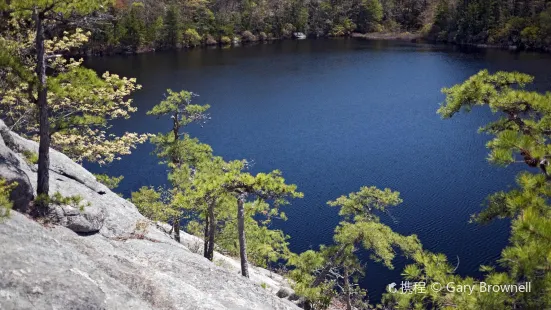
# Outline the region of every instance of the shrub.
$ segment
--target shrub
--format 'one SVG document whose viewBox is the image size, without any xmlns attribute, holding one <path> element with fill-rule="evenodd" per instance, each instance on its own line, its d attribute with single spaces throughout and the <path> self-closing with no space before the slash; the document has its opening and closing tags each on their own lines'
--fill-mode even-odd
<svg viewBox="0 0 551 310">
<path fill-rule="evenodd" d="M 4 179 L 0 179 L 0 221 L 1 221 L 9 217 L 13 204 L 10 198 L 11 191 L 18 185 L 17 182 L 9 183 Z"/>
<path fill-rule="evenodd" d="M 350 18 L 346 18 L 343 22 L 343 27 L 345 31 L 345 34 L 348 35 L 355 30 L 357 26 L 356 25 Z"/>
<path fill-rule="evenodd" d="M 343 36 L 346 34 L 346 30 L 343 25 L 338 24 L 334 26 L 333 26 L 329 34 L 331 36 L 337 37 L 342 36 Z"/>
<path fill-rule="evenodd" d="M 197 31 L 197 30 L 190 28 L 188 28 L 184 33 L 183 39 L 184 41 L 184 45 L 187 47 L 194 47 L 200 45 L 201 41 L 201 37 Z"/>
<path fill-rule="evenodd" d="M 232 41 L 231 41 L 230 37 L 226 36 L 222 36 L 220 39 L 220 44 L 225 45 L 227 45 L 231 44 Z"/>
<path fill-rule="evenodd" d="M 528 47 L 532 48 L 536 48 L 540 46 L 540 28 L 535 26 L 531 26 L 524 28 L 521 32 L 521 39 L 522 43 Z"/>
</svg>

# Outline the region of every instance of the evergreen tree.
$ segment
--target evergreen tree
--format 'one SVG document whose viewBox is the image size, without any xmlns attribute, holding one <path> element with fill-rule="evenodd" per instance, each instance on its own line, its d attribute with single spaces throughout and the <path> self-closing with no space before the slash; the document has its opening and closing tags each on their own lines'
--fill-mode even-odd
<svg viewBox="0 0 551 310">
<path fill-rule="evenodd" d="M 187 91 L 174 92 L 168 88 L 167 94 L 165 99 L 148 111 L 148 115 L 163 116 L 170 116 L 172 123 L 172 127 L 170 132 L 166 134 L 159 133 L 150 139 L 156 146 L 156 154 L 160 158 L 168 165 L 172 172 L 178 169 L 186 169 L 187 173 L 192 173 L 194 168 L 203 160 L 210 157 L 212 152 L 210 146 L 199 143 L 197 139 L 192 139 L 186 134 L 180 131 L 186 126 L 192 123 L 197 123 L 202 124 L 210 118 L 206 112 L 209 108 L 209 105 L 202 105 L 192 104 L 192 100 L 196 95 Z M 180 224 L 181 218 L 177 216 L 171 219 L 176 240 L 180 243 Z M 173 185 L 182 189 L 189 186 L 189 180 L 184 183 L 177 183 Z"/>
<path fill-rule="evenodd" d="M 382 263 L 389 268 L 393 268 L 392 261 L 395 256 L 395 248 L 401 249 L 405 255 L 412 255 L 420 250 L 421 246 L 416 236 L 403 236 L 392 231 L 390 227 L 381 223 L 375 212 L 386 212 L 387 208 L 398 205 L 402 202 L 398 193 L 389 189 L 381 190 L 374 187 L 362 187 L 359 192 L 352 193 L 347 196 L 342 196 L 327 204 L 340 208 L 339 214 L 343 219 L 336 228 L 334 238 L 335 244 L 328 247 L 321 247 L 319 253 L 311 250 L 293 257 L 289 261 L 290 265 L 295 267 L 289 276 L 297 283 L 295 287 L 298 293 L 308 298 L 309 305 L 315 309 L 323 309 L 329 306 L 332 299 L 339 293 L 343 296 L 348 309 L 368 307 L 363 297 L 367 294 L 355 285 L 358 279 L 357 275 L 363 275 L 364 271 L 361 263 L 356 253 L 360 248 L 369 252 L 374 260 Z"/>
<path fill-rule="evenodd" d="M 144 13 L 144 4 L 140 2 L 134 2 L 127 11 L 120 22 L 121 25 L 124 29 L 121 36 L 120 41 L 123 44 L 130 47 L 133 51 L 137 51 L 145 44 L 146 40 L 146 29 Z"/>
<path fill-rule="evenodd" d="M 183 37 L 183 27 L 180 20 L 181 19 L 179 9 L 175 5 L 171 5 L 166 12 L 166 15 L 164 19 L 164 37 L 163 41 L 165 46 L 171 48 L 176 48 L 182 45 Z"/>
<path fill-rule="evenodd" d="M 551 307 L 551 279 L 550 266 L 551 207 L 549 203 L 551 192 L 549 172 L 551 121 L 551 93 L 544 94 L 527 90 L 527 85 L 533 81 L 533 77 L 519 73 L 498 72 L 492 75 L 485 69 L 463 83 L 443 90 L 447 99 L 437 112 L 444 118 L 449 118 L 462 110 L 469 111 L 475 106 L 487 106 L 501 116 L 480 129 L 494 137 L 487 145 L 490 151 L 489 162 L 499 165 L 525 164 L 530 170 L 520 173 L 517 177 L 518 188 L 493 194 L 488 198 L 486 210 L 473 216 L 473 222 L 486 223 L 496 219 L 507 218 L 511 220 L 510 244 L 504 249 L 498 262 L 501 268 L 490 266 L 480 266 L 487 275 L 480 280 L 469 277 L 463 278 L 453 273 L 455 269 L 442 254 L 434 254 L 427 251 L 419 251 L 413 256 L 414 264 L 407 266 L 403 274 L 407 281 L 424 281 L 428 287 L 433 283 L 453 283 L 457 285 L 471 285 L 476 292 L 469 295 L 458 293 L 428 291 L 428 294 L 387 294 L 384 299 L 385 305 L 400 309 L 425 308 L 430 307 L 440 309 L 451 307 L 459 309 L 546 309 Z M 492 285 L 507 285 L 530 282 L 531 292 L 504 291 L 485 293 L 481 290 L 480 282 Z"/>
<path fill-rule="evenodd" d="M 378 0 L 363 0 L 361 6 L 359 17 L 359 23 L 361 31 L 366 32 L 377 31 L 380 24 L 383 18 L 383 8 L 381 2 Z"/>
<path fill-rule="evenodd" d="M 3 76 L 2 103 L 3 117 L 12 119 L 14 128 L 21 125 L 20 132 L 36 138 L 39 142 L 37 193 L 42 198 L 37 206 L 37 214 L 44 215 L 50 211 L 46 203 L 49 196 L 49 149 L 53 140 L 69 150 L 75 151 L 74 157 L 90 159 L 91 153 L 79 148 L 84 146 L 81 141 L 65 140 L 68 136 L 84 137 L 86 145 L 88 139 L 95 140 L 100 146 L 102 143 L 111 144 L 92 159 L 99 162 L 112 160 L 115 154 L 128 153 L 130 148 L 142 141 L 143 137 L 128 135 L 111 142 L 105 136 L 101 136 L 101 129 L 109 118 L 126 117 L 133 111 L 129 101 L 122 99 L 137 87 L 134 80 L 122 79 L 115 75 L 106 74 L 100 78 L 94 71 L 81 68 L 81 61 L 69 60 L 58 56 L 71 48 L 80 47 L 88 38 L 78 29 L 72 36 L 67 32 L 63 33 L 63 39 L 52 36 L 62 31 L 66 24 L 85 24 L 88 19 L 83 18 L 98 10 L 107 8 L 109 3 L 102 0 L 87 1 L 75 0 L 58 2 L 18 0 L 20 1 L 0 1 L 0 7 L 11 20 L 11 34 L 5 32 L 2 38 L 2 64 L 11 69 L 0 72 Z"/>
<path fill-rule="evenodd" d="M 281 171 L 276 170 L 269 173 L 260 173 L 255 176 L 241 171 L 247 166 L 245 161 L 235 163 L 237 168 L 227 172 L 224 176 L 224 183 L 223 187 L 237 199 L 237 228 L 239 244 L 239 251 L 241 263 L 241 272 L 243 276 L 249 277 L 247 252 L 246 229 L 246 200 L 253 199 L 264 202 L 271 201 L 274 207 L 270 213 L 276 216 L 279 206 L 287 203 L 287 198 L 298 198 L 302 197 L 302 193 L 296 191 L 296 185 L 287 185 L 281 175 Z"/>
</svg>

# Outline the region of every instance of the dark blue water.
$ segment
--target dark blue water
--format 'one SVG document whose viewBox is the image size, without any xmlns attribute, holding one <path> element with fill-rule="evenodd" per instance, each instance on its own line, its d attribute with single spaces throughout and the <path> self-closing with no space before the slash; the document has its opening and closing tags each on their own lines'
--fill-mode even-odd
<svg viewBox="0 0 551 310">
<path fill-rule="evenodd" d="M 228 159 L 248 159 L 254 161 L 253 172 L 281 169 L 288 182 L 297 184 L 306 197 L 284 208 L 290 220 L 275 224 L 290 236 L 291 250 L 298 252 L 331 243 L 333 231 L 339 220 L 336 209 L 327 206 L 325 202 L 368 185 L 391 188 L 401 193 L 405 203 L 391 211 L 397 222 L 383 218 L 394 230 L 404 234 L 417 234 L 427 249 L 447 254 L 454 264 L 460 258 L 459 274 L 478 275 L 478 265 L 493 263 L 507 242 L 509 227 L 505 220 L 484 227 L 468 223 L 469 216 L 481 210 L 486 195 L 514 185 L 514 177 L 521 167 L 498 168 L 487 164 L 485 144 L 489 137 L 477 133 L 477 128 L 495 118 L 486 109 L 477 109 L 468 115 L 461 115 L 451 120 L 441 120 L 436 111 L 443 98 L 440 89 L 460 82 L 484 68 L 491 70 L 519 70 L 536 76 L 536 88 L 543 90 L 551 88 L 551 55 L 520 53 L 492 50 L 463 52 L 449 47 L 394 42 L 328 40 L 289 41 L 230 49 L 198 50 L 91 59 L 86 64 L 100 71 L 109 71 L 136 78 L 143 87 L 134 97 L 138 112 L 129 120 L 115 123 L 114 131 L 155 132 L 171 130 L 169 120 L 146 116 L 145 112 L 158 102 L 166 88 L 190 90 L 201 95 L 196 102 L 211 104 L 212 121 L 203 127 L 189 127 L 190 133 L 212 146 L 216 154 Z M 119 189 L 126 197 L 143 185 L 160 185 L 166 183 L 166 171 L 150 153 L 153 147 L 144 144 L 124 159 L 105 168 L 91 167 L 94 171 L 126 176 Z M 395 271 L 390 271 L 377 264 L 368 264 L 366 277 L 362 283 L 376 301 L 387 283 L 399 280 L 404 261 L 398 258 Z"/>
</svg>

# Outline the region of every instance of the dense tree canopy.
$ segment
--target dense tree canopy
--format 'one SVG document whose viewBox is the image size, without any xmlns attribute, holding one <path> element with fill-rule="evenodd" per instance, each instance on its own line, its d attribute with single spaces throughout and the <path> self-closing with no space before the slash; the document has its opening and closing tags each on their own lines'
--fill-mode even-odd
<svg viewBox="0 0 551 310">
<path fill-rule="evenodd" d="M 313 36 L 342 36 L 357 32 L 413 32 L 432 40 L 460 43 L 478 43 L 541 49 L 551 47 L 551 9 L 549 1 L 538 0 L 518 1 L 477 0 L 462 1 L 454 0 L 279 0 L 275 1 L 257 0 L 238 1 L 234 0 L 212 0 L 171 2 L 145 0 L 141 1 L 119 0 L 111 11 L 114 19 L 95 32 L 92 49 L 102 51 L 137 51 L 158 48 L 191 47 L 203 44 L 228 44 L 233 41 L 249 41 L 289 38 L 296 31 Z"/>
</svg>

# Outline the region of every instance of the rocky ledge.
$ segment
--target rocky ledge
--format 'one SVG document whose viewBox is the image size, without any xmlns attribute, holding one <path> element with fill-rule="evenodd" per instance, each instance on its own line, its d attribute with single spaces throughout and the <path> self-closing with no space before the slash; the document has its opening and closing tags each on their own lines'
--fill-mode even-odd
<svg viewBox="0 0 551 310">
<path fill-rule="evenodd" d="M 12 212 L 11 218 L 0 224 L 0 309 L 234 309 L 299 309 L 293 302 L 275 295 L 295 297 L 282 277 L 259 268 L 251 267 L 251 280 L 239 276 L 239 263 L 233 259 L 216 253 L 214 264 L 194 252 L 201 248 L 201 239 L 184 234 L 182 243 L 177 243 L 157 224 L 149 222 L 137 210 L 135 206 L 96 181 L 92 174 L 59 152 L 51 151 L 50 187 L 52 192 L 59 192 L 65 196 L 80 195 L 86 204 L 84 210 L 67 206 L 58 206 L 52 216 L 56 225 L 43 225 L 24 215 L 36 189 L 36 166 L 27 162 L 24 152 L 37 152 L 38 145 L 11 132 L 0 122 L 0 176 L 11 181 L 17 181 L 19 185 L 12 194 L 15 207 L 19 212 Z"/>
</svg>

